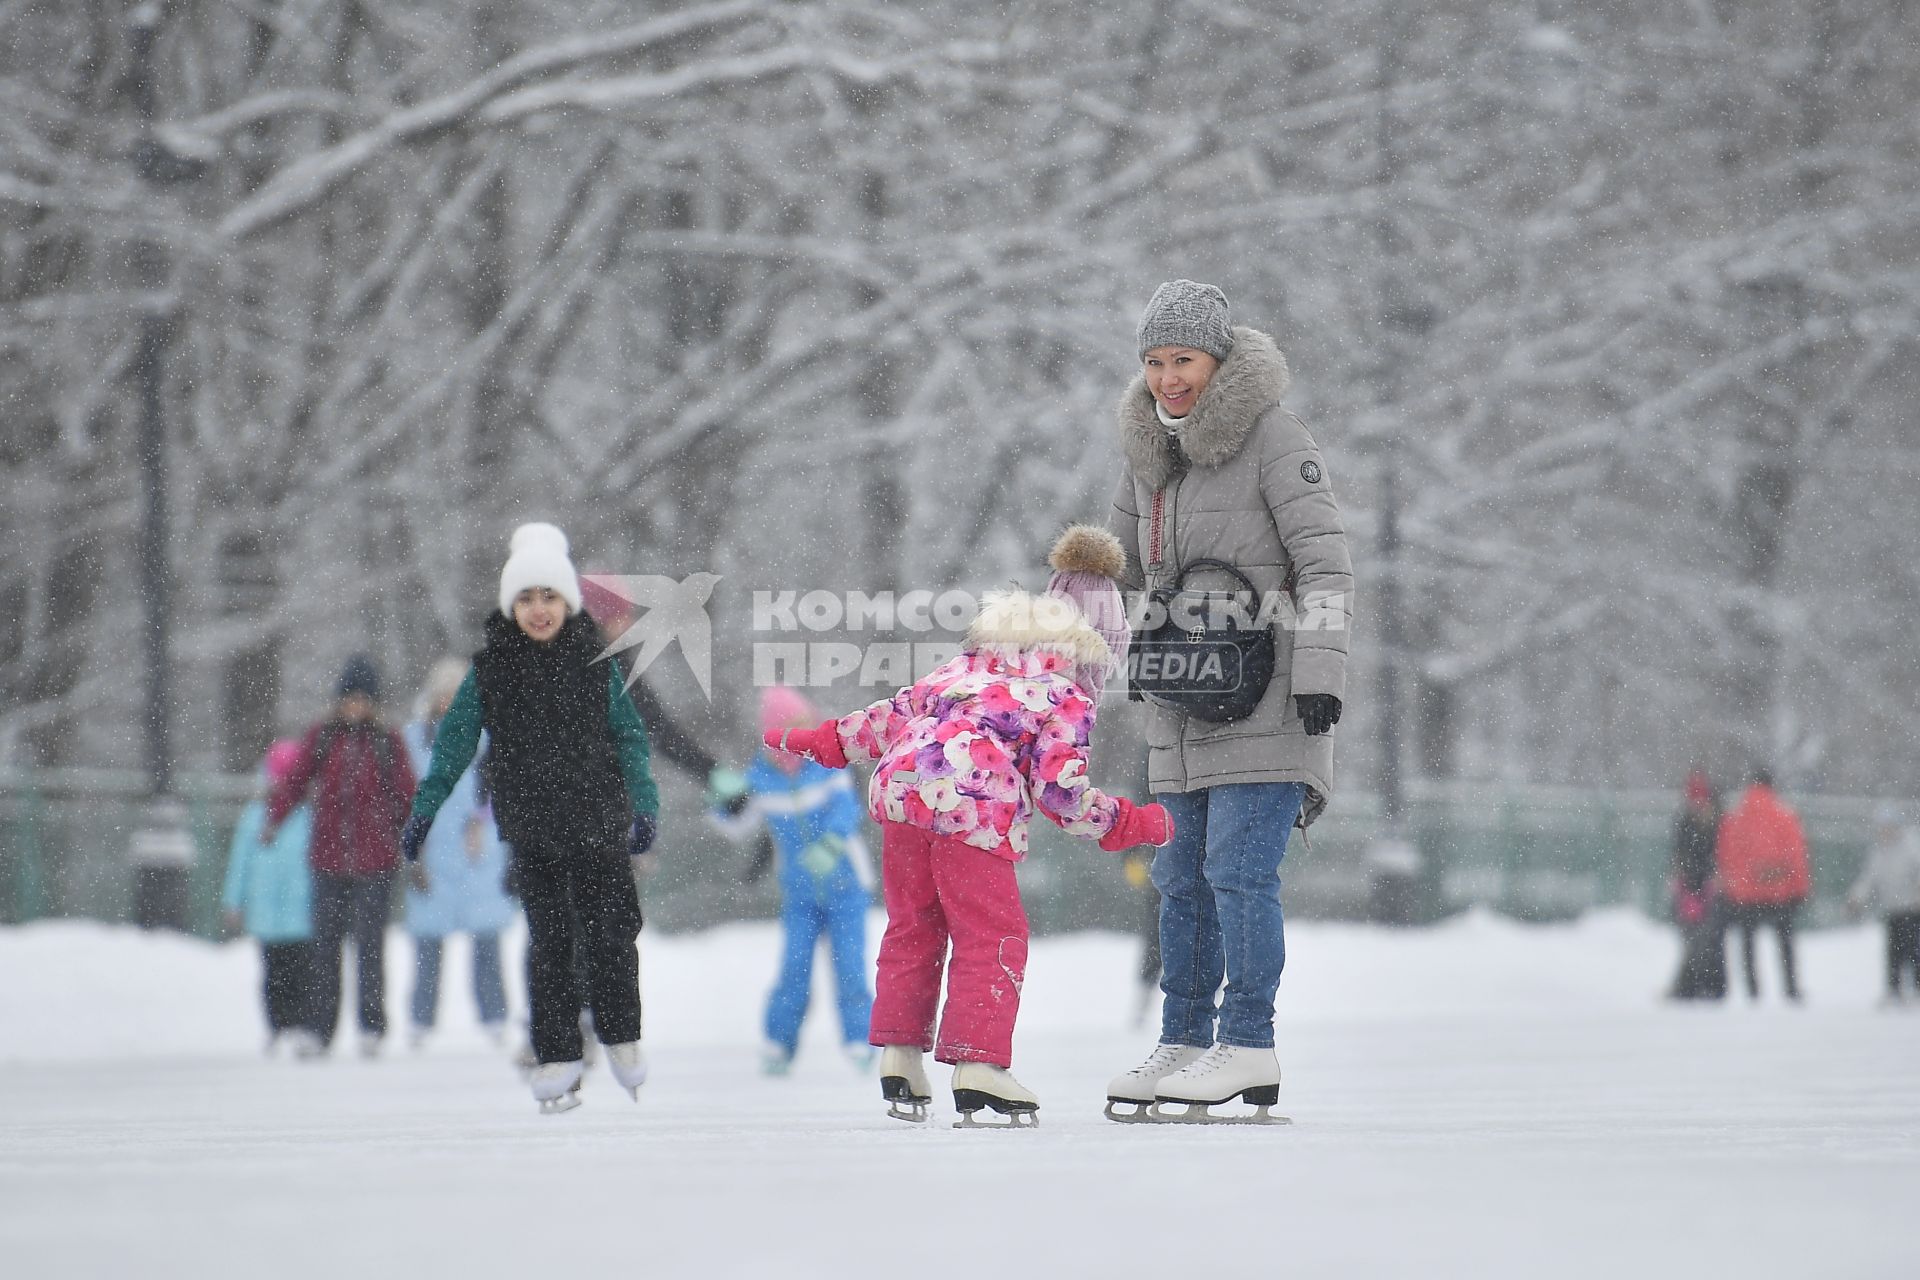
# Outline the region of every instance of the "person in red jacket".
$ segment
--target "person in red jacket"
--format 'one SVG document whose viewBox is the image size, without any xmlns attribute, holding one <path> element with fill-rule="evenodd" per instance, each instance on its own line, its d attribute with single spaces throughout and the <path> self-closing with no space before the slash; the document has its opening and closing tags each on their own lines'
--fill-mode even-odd
<svg viewBox="0 0 1920 1280">
<path fill-rule="evenodd" d="M 323 1047 L 330 1045 L 339 1021 L 342 944 L 350 930 L 355 944 L 361 1053 L 376 1055 L 386 1031 L 383 941 L 400 852 L 399 837 L 414 798 L 415 780 L 403 738 L 378 720 L 379 676 L 370 659 L 356 655 L 343 670 L 332 715 L 305 733 L 297 765 L 270 792 L 267 821 L 271 832 L 313 792 L 309 861 L 313 874 L 312 989 L 307 1024 Z"/>
<path fill-rule="evenodd" d="M 1754 936 L 1761 925 L 1770 925 L 1778 933 L 1787 999 L 1799 1001 L 1793 942 L 1794 916 L 1812 889 L 1810 867 L 1802 825 L 1798 815 L 1775 793 L 1770 772 L 1759 768 L 1746 791 L 1720 824 L 1715 849 L 1716 872 L 1734 924 L 1739 928 L 1749 997 L 1759 998 Z"/>
</svg>

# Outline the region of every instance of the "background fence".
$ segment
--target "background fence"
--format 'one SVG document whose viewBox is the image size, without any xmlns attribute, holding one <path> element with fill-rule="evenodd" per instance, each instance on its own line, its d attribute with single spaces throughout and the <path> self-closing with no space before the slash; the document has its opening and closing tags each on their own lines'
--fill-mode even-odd
<svg viewBox="0 0 1920 1280">
<path fill-rule="evenodd" d="M 1670 836 L 1679 798 L 1673 793 L 1449 782 L 1414 785 L 1409 833 L 1421 859 L 1402 884 L 1408 916 L 1429 921 L 1477 903 L 1523 919 L 1561 920 L 1598 906 L 1623 905 L 1664 916 Z M 144 811 L 144 777 L 134 771 L 50 770 L 0 774 L 0 923 L 64 916 L 123 922 L 132 918 L 134 874 L 128 847 Z M 676 931 L 774 914 L 778 901 L 771 875 L 750 886 L 741 881 L 752 850 L 732 845 L 698 817 L 702 797 L 693 785 L 671 775 L 661 780 L 666 817 L 659 855 L 642 886 L 650 926 Z M 1295 837 L 1285 869 L 1287 908 L 1296 917 L 1360 919 L 1375 912 L 1381 872 L 1377 801 L 1367 793 L 1346 792 L 1305 842 Z M 1036 932 L 1139 926 L 1146 890 L 1130 885 L 1118 860 L 1037 820 L 1031 857 L 1022 869 L 1023 890 Z M 218 899 L 233 825 L 256 785 L 245 775 L 185 775 L 178 784 L 198 853 L 187 874 L 189 928 L 203 937 L 223 935 Z M 1816 890 L 1807 923 L 1817 926 L 1840 919 L 1844 896 L 1871 839 L 1873 798 L 1790 794 L 1807 823 Z"/>
</svg>

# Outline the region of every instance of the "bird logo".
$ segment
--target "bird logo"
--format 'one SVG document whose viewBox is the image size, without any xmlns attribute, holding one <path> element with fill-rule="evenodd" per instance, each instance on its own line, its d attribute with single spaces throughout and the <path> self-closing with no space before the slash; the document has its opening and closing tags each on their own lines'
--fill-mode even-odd
<svg viewBox="0 0 1920 1280">
<path fill-rule="evenodd" d="M 712 628 L 706 605 L 721 576 L 699 571 L 679 581 L 659 575 L 582 575 L 585 579 L 631 603 L 640 613 L 630 626 L 607 645 L 594 661 L 600 661 L 627 650 L 636 650 L 626 682 L 628 689 L 677 638 L 681 651 L 704 695 L 711 701 L 711 668 Z"/>
</svg>

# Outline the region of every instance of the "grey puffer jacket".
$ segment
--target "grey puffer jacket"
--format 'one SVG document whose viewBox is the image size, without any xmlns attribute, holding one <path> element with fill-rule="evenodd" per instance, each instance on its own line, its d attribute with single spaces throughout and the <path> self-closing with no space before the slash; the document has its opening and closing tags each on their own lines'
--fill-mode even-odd
<svg viewBox="0 0 1920 1280">
<path fill-rule="evenodd" d="M 1230 783 L 1303 782 L 1309 790 L 1300 823 L 1309 824 L 1321 814 L 1332 791 L 1334 735 L 1306 736 L 1293 700 L 1295 694 L 1323 693 L 1343 697 L 1354 588 L 1349 548 L 1323 457 L 1303 422 L 1279 404 L 1291 381 L 1285 358 L 1267 334 L 1236 326 L 1235 345 L 1187 416 L 1172 428 L 1161 423 L 1143 376 L 1136 376 L 1119 403 L 1118 416 L 1125 459 L 1109 522 L 1128 553 L 1128 586 L 1150 588 L 1173 583 L 1182 564 L 1207 557 L 1233 564 L 1264 594 L 1290 590 L 1275 629 L 1277 669 L 1266 694 L 1252 716 L 1227 724 L 1211 723 L 1153 706 L 1148 716 L 1149 787 L 1154 793 L 1183 792 Z M 1231 580 L 1213 570 L 1190 577 L 1187 588 L 1221 591 L 1233 588 Z M 1159 493 L 1158 559 L 1154 557 L 1155 493 Z"/>
</svg>

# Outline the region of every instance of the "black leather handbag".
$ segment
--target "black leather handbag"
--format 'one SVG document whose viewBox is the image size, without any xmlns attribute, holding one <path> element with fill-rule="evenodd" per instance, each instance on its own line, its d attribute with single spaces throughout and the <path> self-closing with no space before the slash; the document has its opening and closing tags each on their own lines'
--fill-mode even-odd
<svg viewBox="0 0 1920 1280">
<path fill-rule="evenodd" d="M 1259 595 L 1246 575 L 1226 562 L 1202 558 L 1182 566 L 1171 584 L 1149 592 L 1150 608 L 1142 626 L 1134 631 L 1127 660 L 1130 697 L 1143 698 L 1170 710 L 1212 722 L 1231 722 L 1250 716 L 1265 695 L 1275 669 L 1276 655 L 1271 626 L 1256 625 L 1261 611 Z M 1245 591 L 1250 607 L 1239 612 L 1223 608 L 1220 593 L 1186 593 L 1187 576 L 1205 568 L 1231 575 Z"/>
</svg>

